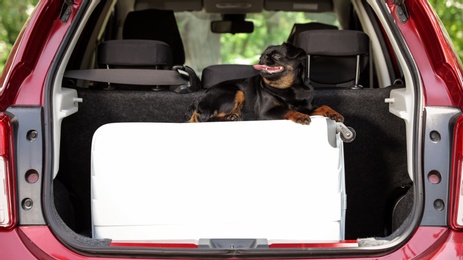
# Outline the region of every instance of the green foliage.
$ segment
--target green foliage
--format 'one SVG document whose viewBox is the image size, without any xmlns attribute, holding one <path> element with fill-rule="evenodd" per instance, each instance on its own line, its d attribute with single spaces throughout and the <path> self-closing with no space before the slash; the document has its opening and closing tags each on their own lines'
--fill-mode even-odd
<svg viewBox="0 0 463 260">
<path fill-rule="evenodd" d="M 449 35 L 452 41 L 456 51 L 462 61 L 463 59 L 463 0 L 429 0 L 429 2 L 435 10 L 437 14 L 441 20 Z"/>
<path fill-rule="evenodd" d="M 33 7 L 37 4 L 38 0 L 0 0 L 0 73 L 3 69 L 4 65 L 13 45 L 23 26 L 28 17 L 33 9 Z"/>
<path fill-rule="evenodd" d="M 216 14 L 206 14 L 201 12 L 176 13 L 177 24 L 178 23 L 186 54 L 186 63 L 196 71 L 200 72 L 208 65 L 224 63 L 225 64 L 257 64 L 260 55 L 267 46 L 281 44 L 286 41 L 292 29 L 294 23 L 305 23 L 313 21 L 317 21 L 330 24 L 338 24 L 335 15 L 327 13 L 308 14 L 301 12 L 265 12 L 257 14 L 248 14 L 245 19 L 254 23 L 254 31 L 250 33 L 224 34 L 216 34 L 210 32 L 210 22 L 216 20 L 221 20 L 220 16 Z"/>
<path fill-rule="evenodd" d="M 265 12 L 258 14 L 252 14 L 247 16 L 247 20 L 254 22 L 254 32 L 250 34 L 225 34 L 221 36 L 221 58 L 223 63 L 253 64 L 257 62 L 262 51 L 268 46 L 282 44 L 288 37 L 294 23 L 305 23 L 318 20 L 314 15 L 296 12 Z M 329 16 L 328 21 L 323 21 L 331 24 L 336 22 L 335 17 L 325 14 L 324 17 Z"/>
</svg>

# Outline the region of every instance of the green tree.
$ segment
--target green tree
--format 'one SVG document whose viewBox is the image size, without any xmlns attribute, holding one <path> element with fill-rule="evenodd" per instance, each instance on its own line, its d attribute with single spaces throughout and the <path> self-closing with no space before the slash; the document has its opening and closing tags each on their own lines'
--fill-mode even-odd
<svg viewBox="0 0 463 260">
<path fill-rule="evenodd" d="M 0 74 L 3 70 L 4 65 L 13 45 L 23 26 L 32 11 L 38 0 L 0 0 Z"/>
<path fill-rule="evenodd" d="M 448 33 L 452 41 L 456 51 L 462 61 L 463 59 L 463 0 L 429 0 L 429 2 L 432 6 L 442 22 Z"/>
<path fill-rule="evenodd" d="M 324 22 L 330 24 L 336 23 L 336 19 L 334 15 L 331 16 L 326 14 L 308 14 L 301 12 L 265 12 L 257 14 L 250 14 L 246 18 L 254 23 L 254 32 L 250 34 L 238 34 L 234 35 L 228 34 L 221 35 L 221 55 L 223 63 L 242 63 L 253 64 L 257 62 L 262 51 L 268 46 L 281 44 L 286 41 L 292 28 L 294 23 L 305 23 L 315 21 L 320 21 L 324 18 Z"/>
</svg>

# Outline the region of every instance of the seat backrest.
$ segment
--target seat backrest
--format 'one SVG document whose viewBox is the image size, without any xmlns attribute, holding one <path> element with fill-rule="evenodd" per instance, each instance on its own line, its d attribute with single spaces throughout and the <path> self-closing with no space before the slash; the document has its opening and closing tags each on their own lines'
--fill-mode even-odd
<svg viewBox="0 0 463 260">
<path fill-rule="evenodd" d="M 183 65 L 185 62 L 185 55 L 184 48 L 173 10 L 146 9 L 148 10 L 133 11 L 128 14 L 125 20 L 123 30 L 123 39 L 144 39 L 162 41 L 166 43 L 171 47 L 173 56 L 173 65 Z"/>
<path fill-rule="evenodd" d="M 110 40 L 101 43 L 98 47 L 98 60 L 99 64 L 108 67 L 119 67 L 142 68 L 157 68 L 172 67 L 173 63 L 171 47 L 164 42 L 152 40 Z"/>
<path fill-rule="evenodd" d="M 64 77 L 106 84 L 107 85 L 95 84 L 94 87 L 102 87 L 107 90 L 114 89 L 128 89 L 132 90 L 136 89 L 143 90 L 149 89 L 154 90 L 170 90 L 180 93 L 190 93 L 196 91 L 201 88 L 201 84 L 195 72 L 190 67 L 181 65 L 172 66 L 172 54 L 171 47 L 164 42 L 152 40 L 108 40 L 98 45 L 98 64 L 101 68 L 78 70 L 70 70 L 65 72 Z"/>
<path fill-rule="evenodd" d="M 297 24 L 299 23 L 294 24 L 289 36 L 287 40 L 287 42 L 293 44 L 293 46 L 296 42 L 296 38 L 301 32 L 311 30 L 336 30 L 339 28 L 333 25 L 316 22 L 309 22 L 311 23 Z"/>
<path fill-rule="evenodd" d="M 111 82 L 123 84 L 136 85 L 143 85 L 154 86 L 153 89 L 158 90 L 165 90 L 170 89 L 179 93 L 188 93 L 198 90 L 201 86 L 199 79 L 191 68 L 187 66 L 172 66 L 172 52 L 170 46 L 163 42 L 152 40 L 111 40 L 101 43 L 98 47 L 98 64 L 109 70 L 104 72 L 102 76 L 97 73 L 97 78 L 92 79 L 99 79 L 106 78 L 105 82 L 109 83 L 107 87 L 112 89 Z M 135 89 L 132 85 L 129 89 Z"/>
<path fill-rule="evenodd" d="M 308 78 L 311 83 L 326 85 L 348 85 L 354 87 L 362 87 L 358 83 L 361 72 L 367 67 L 368 61 L 370 41 L 368 36 L 364 33 L 360 31 L 344 30 L 313 30 L 301 32 L 297 37 L 295 45 L 305 50 L 308 56 Z"/>
<path fill-rule="evenodd" d="M 202 73 L 202 80 L 203 88 L 208 88 L 221 82 L 229 80 L 245 78 L 254 76 L 258 74 L 258 71 L 254 69 L 252 65 L 228 64 L 222 64 L 218 65 L 212 65 L 205 68 Z"/>
</svg>

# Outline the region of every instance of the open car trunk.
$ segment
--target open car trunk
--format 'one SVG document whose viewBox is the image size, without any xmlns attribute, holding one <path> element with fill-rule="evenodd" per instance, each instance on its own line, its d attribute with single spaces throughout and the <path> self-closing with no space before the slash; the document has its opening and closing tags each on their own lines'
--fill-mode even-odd
<svg viewBox="0 0 463 260">
<path fill-rule="evenodd" d="M 183 91 L 176 88 L 82 81 L 71 77 L 56 77 L 54 88 L 54 116 L 60 124 L 54 124 L 55 170 L 53 191 L 58 223 L 53 229 L 60 234 L 66 234 L 69 244 L 85 251 L 87 247 L 105 254 L 119 249 L 128 254 L 150 253 L 139 248 L 165 249 L 174 247 L 178 250 L 189 249 L 245 249 L 306 248 L 340 248 L 348 250 L 386 243 L 406 233 L 414 207 L 414 186 L 410 155 L 414 113 L 414 83 L 412 73 L 397 73 L 402 70 L 411 70 L 401 58 L 393 65 L 391 58 L 398 45 L 385 38 L 377 28 L 366 27 L 367 22 L 380 27 L 372 10 L 381 10 L 376 4 L 373 9 L 363 1 L 355 1 L 355 8 L 349 4 L 361 17 L 350 18 L 364 26 L 373 41 L 361 87 L 319 84 L 315 86 L 315 105 L 329 105 L 345 117 L 344 124 L 355 130 L 356 137 L 348 142 L 342 142 L 335 122 L 325 118 L 314 118 L 311 125 L 303 126 L 290 122 L 256 121 L 189 124 L 185 115 L 191 104 L 206 91 L 200 87 Z M 101 35 L 111 38 L 110 29 L 114 7 L 123 8 L 123 4 L 91 3 L 82 16 L 84 21 L 71 40 L 58 72 L 98 69 L 94 42 L 104 41 Z M 64 115 L 59 113 L 59 104 L 69 104 L 76 110 Z M 408 101 L 406 106 L 402 107 L 391 104 L 391 96 Z M 191 74 L 183 76 L 189 84 L 193 83 Z M 363 26 L 358 25 L 353 29 L 361 31 Z M 325 146 L 336 150 L 326 152 Z M 396 112 L 402 109 L 409 109 L 404 113 Z M 131 247 L 140 250 L 130 253 Z"/>
<path fill-rule="evenodd" d="M 344 239 L 351 240 L 367 237 L 386 236 L 399 227 L 411 208 L 412 201 L 398 203 L 411 187 L 412 183 L 407 173 L 406 160 L 405 126 L 403 121 L 390 113 L 384 99 L 390 95 L 390 91 L 404 86 L 392 86 L 388 88 L 355 90 L 349 89 L 320 89 L 316 91 L 316 100 L 343 112 L 346 124 L 356 130 L 356 138 L 350 143 L 344 143 L 345 186 L 347 197 Z M 113 153 L 125 155 L 127 159 L 123 163 L 134 171 L 124 172 L 123 179 L 127 181 L 127 187 L 123 190 L 113 189 L 115 199 L 123 193 L 125 200 L 115 200 L 123 213 L 130 204 L 155 211 L 157 199 L 169 201 L 170 196 L 160 198 L 136 196 L 137 187 L 133 181 L 143 184 L 149 176 L 143 177 L 136 174 L 142 171 L 130 158 L 137 157 L 151 160 L 145 171 L 162 176 L 162 172 L 171 172 L 163 160 L 169 157 L 169 162 L 181 165 L 189 172 L 182 172 L 198 189 L 218 184 L 200 178 L 202 170 L 217 166 L 216 173 L 228 172 L 230 167 L 240 168 L 242 173 L 225 174 L 221 182 L 224 188 L 235 183 L 237 177 L 244 183 L 248 182 L 243 172 L 251 178 L 253 174 L 266 174 L 261 171 L 278 162 L 280 156 L 287 159 L 288 155 L 308 156 L 321 147 L 301 141 L 301 146 L 295 150 L 266 151 L 259 147 L 258 136 L 248 137 L 233 136 L 232 125 L 241 123 L 230 122 L 226 123 L 203 123 L 216 125 L 208 138 L 195 132 L 183 131 L 161 132 L 157 132 L 154 125 L 145 126 L 152 130 L 148 136 L 145 132 L 146 143 L 138 142 L 126 147 L 121 144 L 125 140 L 141 133 L 128 131 L 118 137 L 112 136 L 115 148 L 120 145 Z M 79 97 L 85 100 L 79 106 L 79 112 L 63 120 L 62 131 L 60 171 L 56 179 L 70 190 L 76 214 L 70 224 L 76 231 L 87 235 L 91 229 L 91 172 L 92 138 L 99 127 L 112 123 L 129 122 L 155 122 L 184 123 L 184 114 L 192 102 L 201 93 L 183 94 L 160 92 L 119 90 L 89 90 L 77 89 Z M 231 208 L 226 214 L 247 215 L 240 207 L 249 203 L 259 205 L 271 194 L 262 193 L 269 180 L 262 176 L 256 184 L 255 195 L 245 200 L 238 195 L 239 201 L 222 200 L 213 193 L 206 197 L 186 191 L 185 199 L 194 205 L 210 204 L 214 208 L 226 205 Z M 217 142 L 226 144 L 227 139 L 244 141 L 234 147 L 235 157 L 223 156 L 220 162 L 213 162 L 210 158 L 220 159 L 220 153 L 228 154 L 230 147 L 224 147 L 224 152 L 217 149 Z M 312 173 L 310 156 L 304 161 L 285 161 L 289 169 Z M 290 173 L 280 172 L 282 187 L 274 190 L 275 195 L 285 198 L 284 192 L 291 189 L 286 181 L 300 182 L 300 180 L 284 180 Z M 261 158 L 253 162 L 241 157 L 244 150 L 251 150 L 257 153 L 272 153 L 273 157 Z M 321 206 L 310 208 L 311 214 L 323 216 L 325 212 L 333 209 Z M 269 143 L 290 139 L 291 133 L 282 132 L 280 137 L 269 138 Z M 185 139 L 200 139 L 200 143 L 190 147 Z M 307 185 L 314 185 L 321 176 L 314 175 Z M 336 157 L 331 160 L 326 157 L 324 163 L 336 165 Z M 117 177 L 116 172 L 108 172 L 108 181 Z M 259 131 L 266 132 L 268 126 L 264 121 Z M 315 192 L 312 196 L 321 202 L 325 200 Z M 240 194 L 240 187 L 234 187 L 233 192 Z M 152 181 L 153 189 L 162 184 Z M 153 191 L 146 191 L 146 195 L 152 194 L 161 195 Z M 302 202 L 311 198 L 294 198 Z M 166 141 L 171 143 L 172 147 L 164 147 Z M 138 212 L 127 212 L 135 217 Z M 194 184 L 196 174 L 200 179 Z M 144 124 L 136 124 L 143 130 Z M 164 158 L 155 155 L 165 153 Z M 318 169 L 320 175 L 324 174 L 322 169 Z M 119 155 L 114 160 L 123 160 Z M 309 125 L 307 131 L 308 136 L 311 130 Z M 152 140 L 166 140 L 158 143 Z M 275 225 L 286 226 L 284 222 Z M 292 144 L 292 148 L 297 148 L 297 144 Z M 291 224 L 291 217 L 286 224 Z M 194 213 L 188 211 L 187 216 Z"/>
</svg>

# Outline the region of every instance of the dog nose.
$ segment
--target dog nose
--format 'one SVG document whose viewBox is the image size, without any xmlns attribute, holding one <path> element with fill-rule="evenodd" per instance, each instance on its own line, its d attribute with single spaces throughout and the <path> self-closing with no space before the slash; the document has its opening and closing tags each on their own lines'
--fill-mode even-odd
<svg viewBox="0 0 463 260">
<path fill-rule="evenodd" d="M 260 64 L 270 64 L 274 62 L 270 55 L 264 55 L 262 56 L 261 56 L 260 60 Z"/>
</svg>

